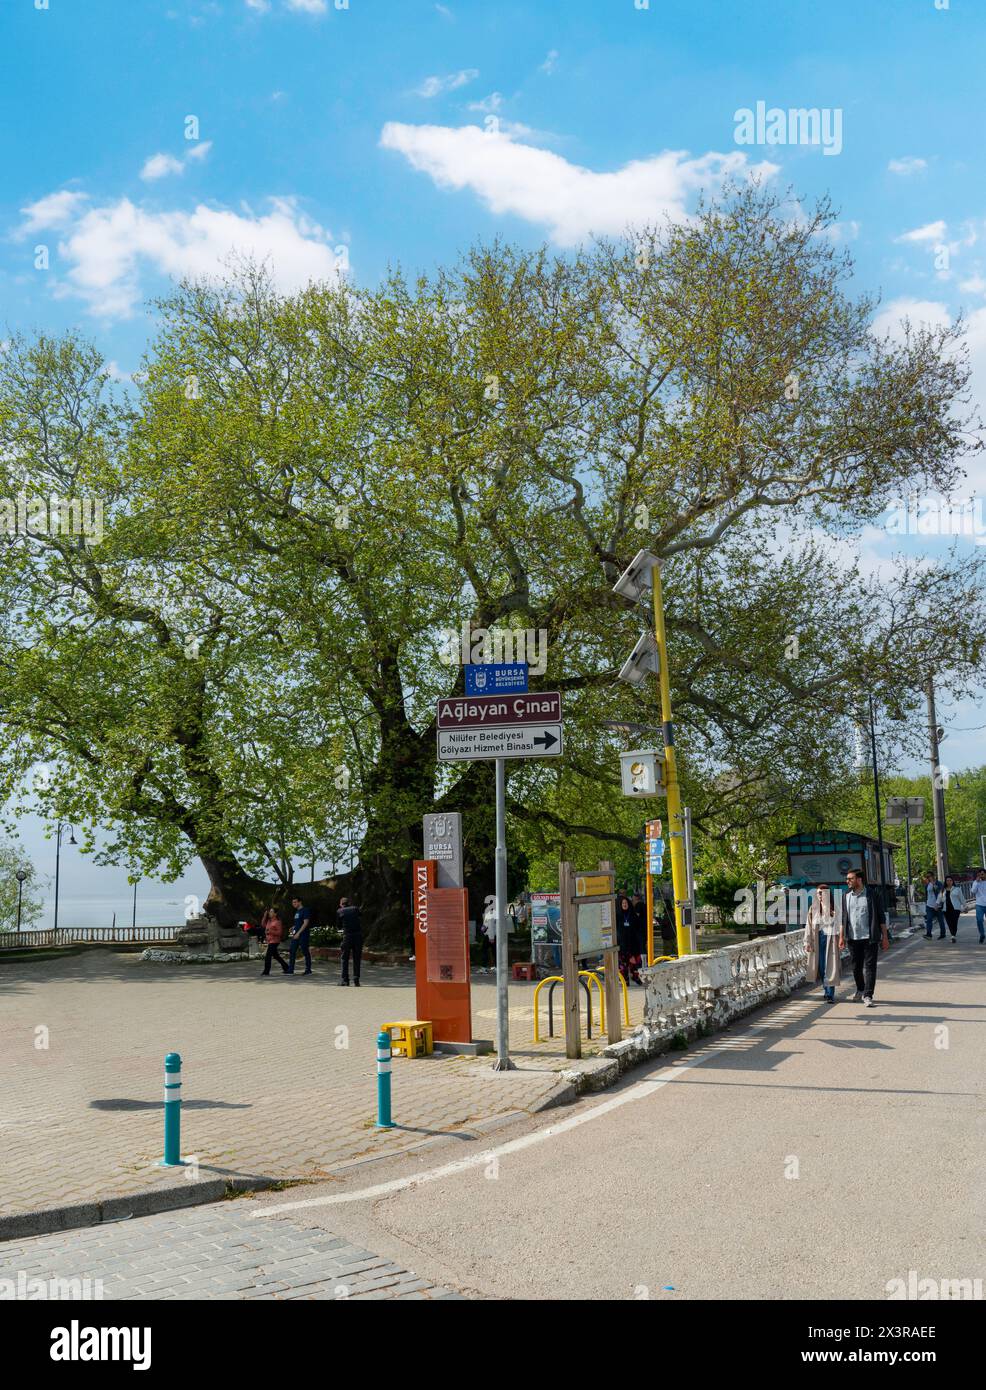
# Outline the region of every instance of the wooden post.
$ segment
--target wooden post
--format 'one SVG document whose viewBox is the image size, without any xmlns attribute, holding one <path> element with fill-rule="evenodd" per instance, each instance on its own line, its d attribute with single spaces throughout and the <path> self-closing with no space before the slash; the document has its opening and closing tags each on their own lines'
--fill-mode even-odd
<svg viewBox="0 0 986 1390">
<path fill-rule="evenodd" d="M 573 901 L 574 886 L 572 868 L 566 860 L 559 863 L 559 880 L 562 944 L 562 964 L 564 999 L 566 1058 L 577 1059 L 581 1057 L 581 1037 L 578 995 L 579 978 L 576 958 L 577 940 L 576 916 Z"/>
</svg>

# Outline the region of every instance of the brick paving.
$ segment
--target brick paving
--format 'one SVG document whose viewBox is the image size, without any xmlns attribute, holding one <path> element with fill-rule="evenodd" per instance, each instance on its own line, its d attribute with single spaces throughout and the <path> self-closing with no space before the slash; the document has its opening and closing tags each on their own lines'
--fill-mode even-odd
<svg viewBox="0 0 986 1390">
<path fill-rule="evenodd" d="M 54 1286 L 48 1281 L 84 1281 L 73 1288 L 104 1300 L 233 1300 L 450 1300 L 463 1295 L 440 1286 L 300 1218 L 287 1217 L 257 1222 L 245 1209 L 250 1203 L 232 1202 L 0 1244 L 0 1280 L 8 1280 L 23 1297 L 37 1297 L 35 1280 L 43 1280 L 52 1295 L 69 1292 L 64 1282 Z"/>
<path fill-rule="evenodd" d="M 432 1136 L 455 1134 L 466 1143 L 511 1113 L 540 1110 L 564 1090 L 559 1073 L 567 1067 L 561 1041 L 532 1043 L 532 984 L 511 983 L 511 1049 L 519 1070 L 494 1074 L 488 1058 L 441 1056 L 393 1063 L 395 1131 L 375 1131 L 375 1038 L 382 1022 L 414 1015 L 413 968 L 368 968 L 361 990 L 338 988 L 336 965 L 318 962 L 313 977 L 260 976 L 259 961 L 213 966 L 175 966 L 142 962 L 137 955 L 96 949 L 60 959 L 0 961 L 0 1144 L 4 1155 L 0 1216 L 102 1199 L 184 1182 L 186 1174 L 158 1168 L 163 1132 L 162 1074 L 164 1053 L 177 1049 L 184 1059 L 182 1153 L 198 1160 L 192 1175 L 293 1180 L 325 1179 L 346 1164 L 418 1145 Z M 495 989 L 492 975 L 475 975 L 473 992 L 474 1036 L 495 1037 Z M 641 1017 L 643 990 L 631 990 L 632 1022 Z M 588 1057 L 600 1044 L 596 1038 L 583 1046 Z"/>
</svg>

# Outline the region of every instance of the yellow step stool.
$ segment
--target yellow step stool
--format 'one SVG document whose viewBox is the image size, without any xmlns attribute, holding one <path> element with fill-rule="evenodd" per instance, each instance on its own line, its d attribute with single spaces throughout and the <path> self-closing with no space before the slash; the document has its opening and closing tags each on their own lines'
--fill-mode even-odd
<svg viewBox="0 0 986 1390">
<path fill-rule="evenodd" d="M 421 1020 L 402 1020 L 383 1023 L 382 1028 L 391 1034 L 391 1047 L 394 1054 L 412 1058 L 433 1054 L 432 1022 Z"/>
</svg>

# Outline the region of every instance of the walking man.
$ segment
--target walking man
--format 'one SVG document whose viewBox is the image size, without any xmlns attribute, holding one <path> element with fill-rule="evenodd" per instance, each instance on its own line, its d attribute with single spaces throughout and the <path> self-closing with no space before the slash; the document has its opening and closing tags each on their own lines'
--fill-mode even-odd
<svg viewBox="0 0 986 1390">
<path fill-rule="evenodd" d="M 925 934 L 928 939 L 932 939 L 934 922 L 937 918 L 939 929 L 939 939 L 944 939 L 946 934 L 946 926 L 943 908 L 943 884 L 933 877 L 931 873 L 927 872 L 923 876 L 926 895 L 926 929 Z"/>
<path fill-rule="evenodd" d="M 986 869 L 981 869 L 978 873 L 973 885 L 973 891 L 979 943 L 983 945 L 986 940 Z"/>
<path fill-rule="evenodd" d="M 306 965 L 304 975 L 312 974 L 310 946 L 310 930 L 312 922 L 312 909 L 304 905 L 300 897 L 295 896 L 291 901 L 295 911 L 293 925 L 290 935 L 289 956 L 289 974 L 294 974 L 296 956 L 299 949 L 303 952 Z"/>
<path fill-rule="evenodd" d="M 360 975 L 362 944 L 361 915 L 359 907 L 350 903 L 347 898 L 342 898 L 337 912 L 337 922 L 342 933 L 341 956 L 341 985 L 349 986 L 350 960 L 352 960 L 353 980 L 354 987 L 360 987 Z"/>
<path fill-rule="evenodd" d="M 873 1007 L 879 949 L 888 949 L 889 939 L 884 908 L 877 890 L 866 885 L 863 872 L 857 868 L 847 872 L 847 891 L 843 897 L 842 912 L 842 925 L 839 947 L 848 942 L 851 954 L 856 991 L 852 998 L 853 1002 L 863 1001 L 866 1007 Z"/>
</svg>

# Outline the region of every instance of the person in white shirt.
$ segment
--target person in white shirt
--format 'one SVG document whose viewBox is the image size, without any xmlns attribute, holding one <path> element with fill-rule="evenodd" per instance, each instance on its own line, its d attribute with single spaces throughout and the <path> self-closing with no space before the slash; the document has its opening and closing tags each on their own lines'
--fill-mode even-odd
<svg viewBox="0 0 986 1390">
<path fill-rule="evenodd" d="M 981 869 L 978 874 L 973 886 L 976 917 L 976 922 L 980 944 L 986 943 L 986 869 Z"/>
<path fill-rule="evenodd" d="M 951 943 L 955 944 L 959 919 L 965 904 L 965 890 L 957 885 L 953 877 L 948 875 L 945 881 L 942 897 L 944 914 L 950 934 Z"/>
<path fill-rule="evenodd" d="M 943 886 L 940 881 L 934 879 L 931 873 L 924 873 L 923 878 L 926 894 L 926 906 L 925 911 L 926 921 L 925 936 L 931 940 L 933 933 L 933 927 L 936 920 L 940 928 L 939 939 L 944 939 L 946 934 L 946 928 L 943 910 Z"/>
</svg>

